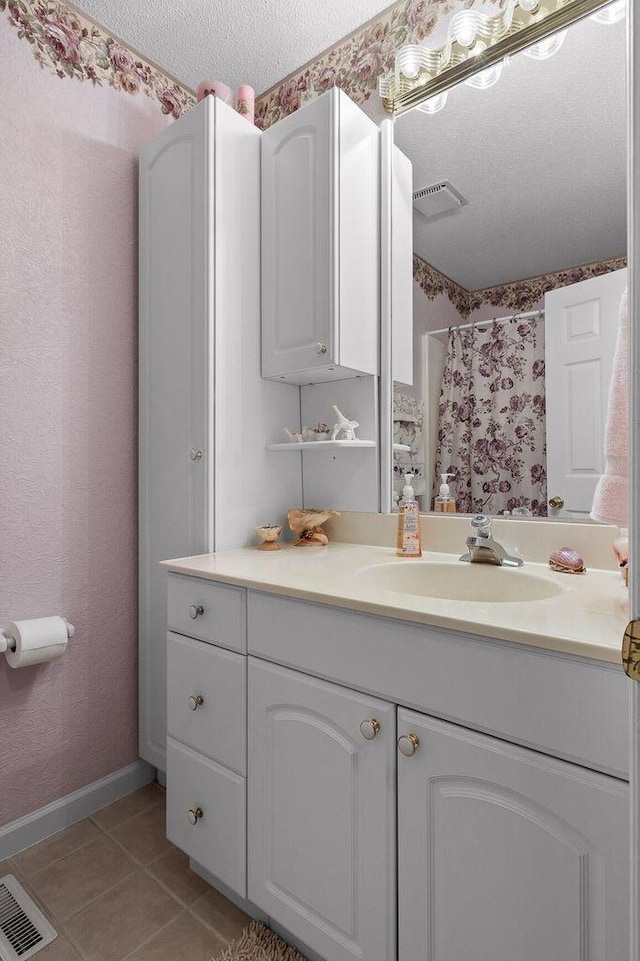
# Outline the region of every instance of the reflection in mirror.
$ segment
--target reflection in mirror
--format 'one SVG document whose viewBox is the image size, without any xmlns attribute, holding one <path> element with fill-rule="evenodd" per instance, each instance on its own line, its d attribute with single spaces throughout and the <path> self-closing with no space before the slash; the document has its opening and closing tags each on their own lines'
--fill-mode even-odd
<svg viewBox="0 0 640 961">
<path fill-rule="evenodd" d="M 603 433 L 617 333 L 620 299 L 626 284 L 626 122 L 624 21 L 606 25 L 588 18 L 572 26 L 550 56 L 540 59 L 523 52 L 509 59 L 494 85 L 463 83 L 451 90 L 437 113 L 413 110 L 396 120 L 395 142 L 414 164 L 414 384 L 394 384 L 394 442 L 411 445 L 411 452 L 394 456 L 394 494 L 401 488 L 403 472 L 412 470 L 422 510 L 432 510 L 443 472 L 455 475 L 450 485 L 459 512 L 589 517 L 597 480 L 604 470 Z"/>
</svg>

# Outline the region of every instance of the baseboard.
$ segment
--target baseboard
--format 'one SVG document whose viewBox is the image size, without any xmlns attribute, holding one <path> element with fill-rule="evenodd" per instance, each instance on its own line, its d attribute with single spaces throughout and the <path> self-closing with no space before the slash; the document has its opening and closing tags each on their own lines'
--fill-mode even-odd
<svg viewBox="0 0 640 961">
<path fill-rule="evenodd" d="M 0 828 L 0 862 L 88 816 L 104 806 L 155 780 L 156 769 L 141 758 L 131 764 Z"/>
</svg>

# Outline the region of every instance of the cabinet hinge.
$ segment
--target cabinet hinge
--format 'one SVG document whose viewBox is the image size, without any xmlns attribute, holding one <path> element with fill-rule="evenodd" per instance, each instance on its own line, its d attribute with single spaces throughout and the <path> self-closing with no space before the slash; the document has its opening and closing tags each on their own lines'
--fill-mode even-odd
<svg viewBox="0 0 640 961">
<path fill-rule="evenodd" d="M 640 681 L 640 620 L 632 620 L 628 624 L 624 634 L 622 648 L 622 656 L 623 666 L 626 673 L 632 680 Z"/>
</svg>

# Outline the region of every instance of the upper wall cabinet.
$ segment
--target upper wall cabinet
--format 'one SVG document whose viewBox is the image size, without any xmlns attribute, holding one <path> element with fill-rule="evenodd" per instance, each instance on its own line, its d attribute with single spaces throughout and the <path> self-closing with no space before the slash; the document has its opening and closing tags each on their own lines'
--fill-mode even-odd
<svg viewBox="0 0 640 961">
<path fill-rule="evenodd" d="M 378 127 L 341 91 L 335 88 L 267 130 L 262 136 L 262 375 L 301 385 L 379 372 L 379 284 L 380 135 Z"/>
</svg>

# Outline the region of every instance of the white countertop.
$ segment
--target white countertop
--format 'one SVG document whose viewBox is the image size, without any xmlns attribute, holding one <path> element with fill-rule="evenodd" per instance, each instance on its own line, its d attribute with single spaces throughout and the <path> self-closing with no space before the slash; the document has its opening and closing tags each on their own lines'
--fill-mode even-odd
<svg viewBox="0 0 640 961">
<path fill-rule="evenodd" d="M 372 565 L 393 563 L 403 566 L 416 563 L 413 559 L 397 558 L 393 549 L 359 544 L 333 543 L 325 547 L 284 545 L 281 551 L 265 552 L 252 547 L 161 562 L 167 570 L 348 609 L 494 638 L 512 641 L 559 652 L 592 658 L 620 665 L 622 637 L 628 620 L 628 593 L 617 571 L 590 570 L 584 575 L 557 574 L 541 563 L 527 563 L 520 569 L 490 567 L 491 575 L 517 579 L 520 570 L 553 581 L 561 591 L 560 595 L 544 600 L 488 603 L 464 600 L 450 600 L 370 587 L 361 571 Z M 424 552 L 421 563 L 451 564 L 451 579 L 462 565 L 457 555 L 438 552 Z"/>
</svg>

